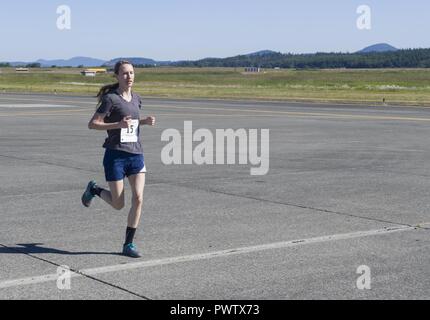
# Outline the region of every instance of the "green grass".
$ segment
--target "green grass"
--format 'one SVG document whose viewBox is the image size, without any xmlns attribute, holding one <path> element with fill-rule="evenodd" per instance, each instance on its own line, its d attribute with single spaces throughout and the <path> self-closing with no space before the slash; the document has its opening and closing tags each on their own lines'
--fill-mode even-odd
<svg viewBox="0 0 430 320">
<path fill-rule="evenodd" d="M 242 68 L 153 68 L 136 70 L 135 91 L 146 96 L 176 98 L 246 99 L 316 101 L 329 101 L 363 103 L 381 103 L 383 98 L 390 104 L 430 105 L 430 69 L 386 69 L 352 70 L 267 70 L 257 74 L 245 74 Z M 7 92 L 41 92 L 95 95 L 101 85 L 115 82 L 112 74 L 100 75 L 94 78 L 81 76 L 80 69 L 34 69 L 26 74 L 17 74 L 12 68 L 1 69 L 0 78 L 0 91 Z"/>
</svg>

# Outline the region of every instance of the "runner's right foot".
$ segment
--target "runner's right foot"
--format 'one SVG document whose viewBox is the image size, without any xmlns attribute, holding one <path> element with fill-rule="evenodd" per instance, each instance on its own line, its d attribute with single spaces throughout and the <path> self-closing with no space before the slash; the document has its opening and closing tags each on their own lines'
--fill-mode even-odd
<svg viewBox="0 0 430 320">
<path fill-rule="evenodd" d="M 83 205 L 88 208 L 90 206 L 92 199 L 96 196 L 91 192 L 95 187 L 96 189 L 97 185 L 95 181 L 90 181 L 85 191 L 82 196 L 81 200 Z"/>
<path fill-rule="evenodd" d="M 141 256 L 141 255 L 138 251 L 136 247 L 133 243 L 129 244 L 125 244 L 123 247 L 123 251 L 122 254 L 129 257 L 134 258 L 140 258 Z"/>
</svg>

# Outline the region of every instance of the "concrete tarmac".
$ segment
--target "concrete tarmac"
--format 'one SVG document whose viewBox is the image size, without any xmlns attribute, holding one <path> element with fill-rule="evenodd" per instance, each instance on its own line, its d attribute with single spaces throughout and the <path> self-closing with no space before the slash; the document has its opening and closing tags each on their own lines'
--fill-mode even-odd
<svg viewBox="0 0 430 320">
<path fill-rule="evenodd" d="M 130 206 L 130 188 L 126 182 L 126 209 L 117 212 L 97 198 L 88 210 L 81 205 L 80 198 L 89 180 L 94 179 L 106 188 L 102 164 L 105 133 L 88 130 L 87 123 L 97 107 L 93 97 L 0 94 L 0 299 L 215 299 L 289 300 L 295 299 L 430 299 L 430 161 L 430 108 L 240 101 L 144 99 L 143 115 L 157 116 L 156 128 L 144 127 L 142 131 L 146 165 L 148 169 L 143 218 L 135 242 L 143 254 L 141 259 L 133 260 L 120 255 Z M 184 121 L 192 121 L 194 131 L 203 127 L 215 135 L 216 129 L 270 129 L 270 171 L 264 176 L 251 176 L 252 164 L 164 165 L 160 154 L 167 143 L 160 140 L 165 129 L 184 130 Z M 69 290 L 58 282 L 57 269 L 60 265 L 72 269 Z"/>
</svg>

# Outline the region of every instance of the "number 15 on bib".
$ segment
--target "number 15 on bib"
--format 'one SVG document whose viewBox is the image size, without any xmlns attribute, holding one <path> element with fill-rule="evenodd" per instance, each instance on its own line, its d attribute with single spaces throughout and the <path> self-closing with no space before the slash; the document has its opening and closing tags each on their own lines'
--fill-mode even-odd
<svg viewBox="0 0 430 320">
<path fill-rule="evenodd" d="M 125 128 L 121 129 L 121 143 L 126 143 L 137 142 L 138 140 L 139 124 L 139 120 L 132 120 L 130 126 L 127 128 Z"/>
</svg>

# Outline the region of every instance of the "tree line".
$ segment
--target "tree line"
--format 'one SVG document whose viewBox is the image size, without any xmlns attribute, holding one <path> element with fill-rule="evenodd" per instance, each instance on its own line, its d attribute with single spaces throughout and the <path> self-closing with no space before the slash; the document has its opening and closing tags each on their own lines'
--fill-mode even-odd
<svg viewBox="0 0 430 320">
<path fill-rule="evenodd" d="M 227 58 L 209 58 L 196 61 L 182 61 L 172 64 L 179 67 L 243 67 L 278 68 L 312 69 L 335 68 L 430 68 L 430 49 L 405 49 L 396 51 L 386 52 L 360 53 L 319 53 L 313 54 L 269 53 L 262 55 L 243 55 Z"/>
<path fill-rule="evenodd" d="M 14 67 L 18 67 L 33 68 L 41 68 L 41 64 L 39 63 L 29 63 L 27 64 L 17 65 Z M 9 67 L 13 67 L 9 64 L 11 63 L 0 63 L 0 67 L 6 68 Z"/>
</svg>

